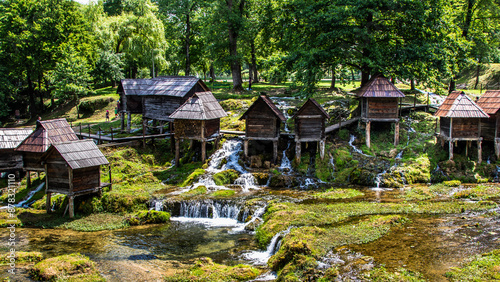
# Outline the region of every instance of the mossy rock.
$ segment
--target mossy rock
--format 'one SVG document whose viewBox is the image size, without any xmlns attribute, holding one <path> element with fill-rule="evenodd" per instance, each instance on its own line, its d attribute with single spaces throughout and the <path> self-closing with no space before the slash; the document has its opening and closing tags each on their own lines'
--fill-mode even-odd
<svg viewBox="0 0 500 282">
<path fill-rule="evenodd" d="M 252 173 L 252 174 L 255 178 L 257 180 L 257 184 L 260 185 L 266 185 L 269 179 L 269 174 L 265 173 Z"/>
<path fill-rule="evenodd" d="M 281 188 L 294 187 L 298 186 L 298 182 L 296 178 L 297 177 L 286 175 L 274 175 L 270 178 L 269 187 L 272 188 Z"/>
<path fill-rule="evenodd" d="M 215 184 L 221 186 L 231 184 L 233 184 L 235 180 L 239 177 L 239 173 L 235 170 L 233 169 L 230 169 L 214 174 L 213 177 Z"/>
<path fill-rule="evenodd" d="M 24 263 L 37 262 L 42 261 L 43 257 L 42 253 L 38 252 L 28 252 L 16 251 L 15 254 L 15 263 L 17 264 Z M 6 254 L 1 257 L 0 265 L 6 265 L 10 264 L 11 257 L 9 252 L 6 253 Z"/>
<path fill-rule="evenodd" d="M 363 168 L 359 168 L 354 169 L 350 175 L 350 183 L 355 184 L 366 186 L 370 186 L 373 185 L 373 180 L 375 177 L 374 173 L 370 171 Z"/>
<path fill-rule="evenodd" d="M 193 184 L 199 177 L 205 173 L 205 170 L 203 169 L 197 169 L 189 175 L 185 180 L 186 181 L 182 182 L 180 186 L 183 187 L 185 187 Z"/>
<path fill-rule="evenodd" d="M 130 225 L 156 224 L 169 222 L 170 218 L 170 213 L 163 211 L 149 210 L 151 211 L 141 211 L 136 213 L 127 219 Z"/>
<path fill-rule="evenodd" d="M 43 260 L 35 265 L 30 271 L 31 276 L 36 280 L 45 281 L 105 281 L 96 268 L 94 263 L 87 257 L 78 253 L 74 254 L 64 255 Z"/>
</svg>

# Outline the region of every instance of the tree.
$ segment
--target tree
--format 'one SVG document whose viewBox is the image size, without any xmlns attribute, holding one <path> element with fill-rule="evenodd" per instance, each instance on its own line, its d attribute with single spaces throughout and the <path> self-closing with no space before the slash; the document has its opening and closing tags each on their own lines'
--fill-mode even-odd
<svg viewBox="0 0 500 282">
<path fill-rule="evenodd" d="M 122 70 L 124 63 L 121 58 L 121 54 L 116 54 L 111 51 L 106 51 L 102 50 L 99 56 L 94 69 L 93 74 L 96 82 L 106 84 L 107 82 L 111 82 L 113 87 L 115 87 L 116 82 L 119 81 L 125 77 Z"/>
</svg>

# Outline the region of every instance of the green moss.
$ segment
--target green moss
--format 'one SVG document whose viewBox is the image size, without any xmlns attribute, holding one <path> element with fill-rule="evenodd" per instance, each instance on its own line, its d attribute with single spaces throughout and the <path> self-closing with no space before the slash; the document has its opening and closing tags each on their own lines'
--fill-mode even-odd
<svg viewBox="0 0 500 282">
<path fill-rule="evenodd" d="M 42 253 L 38 252 L 30 252 L 16 251 L 15 254 L 15 258 L 16 264 L 29 263 L 42 261 L 43 257 Z M 1 257 L 0 265 L 8 265 L 10 262 L 11 257 L 9 256 L 11 255 L 8 251 L 6 254 Z"/>
<path fill-rule="evenodd" d="M 475 200 L 483 200 L 495 197 L 499 197 L 500 195 L 500 187 L 491 185 L 478 185 L 458 192 L 453 195 L 453 197 L 457 199 L 461 199 L 465 198 Z"/>
<path fill-rule="evenodd" d="M 227 170 L 214 174 L 213 177 L 215 184 L 221 186 L 229 184 L 233 184 L 235 180 L 239 177 L 239 175 L 237 171 L 233 169 L 228 169 L 230 170 Z"/>
<path fill-rule="evenodd" d="M 408 201 L 413 201 L 418 200 L 420 201 L 430 199 L 434 197 L 433 193 L 430 191 L 429 187 L 425 186 L 418 186 L 414 187 L 411 187 L 411 188 L 404 191 L 404 195 L 399 196 L 403 198 Z"/>
<path fill-rule="evenodd" d="M 475 256 L 469 259 L 469 262 L 465 263 L 462 267 L 452 267 L 450 271 L 444 275 L 451 281 L 496 281 L 500 280 L 500 250 L 494 250 L 494 251 L 480 255 Z"/>
<path fill-rule="evenodd" d="M 202 175 L 206 172 L 205 171 L 204 169 L 197 169 L 189 175 L 180 185 L 180 187 L 185 187 L 193 184 L 195 180 L 196 180 Z"/>
<path fill-rule="evenodd" d="M 377 267 L 373 269 L 369 272 L 362 275 L 363 278 L 368 281 L 402 281 L 415 282 L 426 281 L 423 276 L 419 273 L 410 271 L 406 269 L 402 268 L 397 269 L 397 271 L 393 272 L 389 272 L 385 267 L 381 266 L 382 267 Z"/>
<path fill-rule="evenodd" d="M 165 277 L 165 281 L 169 282 L 200 281 L 216 281 L 220 282 L 239 281 L 246 281 L 254 279 L 260 274 L 260 271 L 256 268 L 246 265 L 239 264 L 234 266 L 228 266 L 214 263 L 210 258 L 201 258 L 195 262 L 195 264 L 191 268 L 180 273 Z"/>
<path fill-rule="evenodd" d="M 204 186 L 198 186 L 198 187 L 185 192 L 181 194 L 181 196 L 186 197 L 192 197 L 200 195 L 203 195 L 207 193 L 207 188 Z"/>
<path fill-rule="evenodd" d="M 449 187 L 457 187 L 461 185 L 461 181 L 457 180 L 452 180 L 448 181 L 443 181 L 442 184 Z"/>
<path fill-rule="evenodd" d="M 156 224 L 169 222 L 170 218 L 170 213 L 162 211 L 148 210 L 150 211 L 140 211 L 130 216 L 126 219 L 129 224 L 132 225 Z"/>
<path fill-rule="evenodd" d="M 61 225 L 61 227 L 77 231 L 91 232 L 105 230 L 110 230 L 123 228 L 128 226 L 128 224 L 124 217 L 120 215 L 105 213 L 100 214 L 94 214 L 67 222 Z"/>
<path fill-rule="evenodd" d="M 257 180 L 257 184 L 260 185 L 266 185 L 269 179 L 269 174 L 265 173 L 252 173 L 252 174 L 255 178 Z"/>
<path fill-rule="evenodd" d="M 75 204 L 78 212 L 81 212 L 86 214 L 106 212 L 109 213 L 121 213 L 121 214 L 133 212 L 135 211 L 148 209 L 149 203 L 149 197 L 141 194 L 137 195 L 125 193 L 121 193 L 121 191 L 114 190 L 110 192 L 103 193 L 101 197 L 83 197 L 77 200 L 82 201 Z"/>
<path fill-rule="evenodd" d="M 86 256 L 79 254 L 69 254 L 43 260 L 35 265 L 30 271 L 31 276 L 36 280 L 49 281 L 58 281 L 62 280 L 67 281 L 105 281 L 96 268 L 94 263 Z"/>
<path fill-rule="evenodd" d="M 209 195 L 209 196 L 217 198 L 231 197 L 231 196 L 235 195 L 236 192 L 233 190 L 218 190 L 213 192 Z"/>
<path fill-rule="evenodd" d="M 364 196 L 364 193 L 354 189 L 346 189 L 330 188 L 324 192 L 318 193 L 313 194 L 312 197 L 316 198 L 331 199 L 345 199 L 352 198 L 360 196 Z"/>
</svg>

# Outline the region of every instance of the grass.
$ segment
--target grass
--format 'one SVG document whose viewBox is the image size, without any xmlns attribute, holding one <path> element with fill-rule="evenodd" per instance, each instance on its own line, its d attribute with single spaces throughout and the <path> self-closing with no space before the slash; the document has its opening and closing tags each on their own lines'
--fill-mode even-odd
<svg viewBox="0 0 500 282">
<path fill-rule="evenodd" d="M 461 267 L 452 267 L 450 271 L 445 274 L 449 281 L 496 281 L 500 280 L 500 250 L 494 250 L 494 251 L 480 255 L 475 256 L 471 258 Z"/>
<path fill-rule="evenodd" d="M 41 252 L 30 252 L 16 251 L 15 254 L 15 260 L 16 264 L 20 264 L 38 262 L 42 260 L 43 256 Z M 0 261 L 0 265 L 8 265 L 10 262 L 11 256 L 10 258 L 11 254 L 12 253 L 8 252 L 6 254 L 2 256 Z"/>
<path fill-rule="evenodd" d="M 101 213 L 97 214 L 94 214 L 64 223 L 58 227 L 69 229 L 76 231 L 92 232 L 104 230 L 111 230 L 123 228 L 127 227 L 128 223 L 124 217 L 120 215 L 107 213 Z"/>
<path fill-rule="evenodd" d="M 324 192 L 316 193 L 312 195 L 313 198 L 324 199 L 347 199 L 356 197 L 360 196 L 364 196 L 364 193 L 354 189 L 344 189 L 330 188 Z"/>
</svg>

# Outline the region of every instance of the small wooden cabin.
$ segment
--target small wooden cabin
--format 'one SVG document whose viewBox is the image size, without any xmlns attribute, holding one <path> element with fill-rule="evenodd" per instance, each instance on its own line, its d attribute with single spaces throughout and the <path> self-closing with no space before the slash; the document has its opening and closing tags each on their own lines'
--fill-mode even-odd
<svg viewBox="0 0 500 282">
<path fill-rule="evenodd" d="M 15 151 L 15 148 L 34 131 L 30 128 L 0 128 L 0 171 L 3 172 L 15 171 L 19 171 L 23 169 L 23 164 L 22 153 Z"/>
<path fill-rule="evenodd" d="M 325 144 L 326 140 L 325 125 L 326 120 L 330 118 L 328 114 L 314 99 L 309 98 L 293 117 L 295 122 L 295 131 L 296 153 L 296 161 L 300 163 L 301 151 L 301 142 L 318 142 L 321 160 L 324 158 Z"/>
<path fill-rule="evenodd" d="M 131 118 L 131 114 L 142 114 L 144 120 L 172 121 L 169 116 L 189 98 L 197 92 L 205 92 L 210 90 L 202 80 L 192 76 L 166 76 L 149 79 L 123 79 L 118 87 L 117 92 L 121 98 L 121 111 L 128 114 L 127 121 L 127 131 L 130 131 Z M 124 129 L 124 115 L 122 115 L 122 129 Z"/>
<path fill-rule="evenodd" d="M 110 186 L 110 183 L 102 183 L 100 175 L 100 166 L 109 164 L 106 158 L 92 140 L 87 139 L 83 140 L 52 144 L 50 148 L 42 155 L 42 160 L 46 174 L 47 212 L 50 212 L 51 202 L 51 193 L 59 193 L 68 195 L 69 199 L 69 212 L 70 218 L 74 218 L 74 199 L 76 196 L 98 192 L 104 187 Z"/>
<path fill-rule="evenodd" d="M 30 184 L 29 173 L 31 171 L 44 171 L 44 167 L 41 165 L 40 160 L 42 156 L 52 144 L 78 140 L 77 136 L 67 121 L 63 118 L 57 119 L 43 121 L 38 121 L 35 130 L 14 150 L 17 152 L 21 152 L 23 156 L 23 166 L 26 171 L 28 171 L 28 184 Z"/>
<path fill-rule="evenodd" d="M 244 119 L 246 125 L 244 141 L 244 151 L 245 157 L 248 157 L 248 144 L 250 140 L 271 141 L 273 142 L 273 162 L 276 162 L 277 158 L 278 140 L 279 142 L 281 124 L 287 120 L 282 113 L 271 100 L 270 98 L 265 95 L 260 95 L 257 99 L 242 116 L 239 120 Z"/>
<path fill-rule="evenodd" d="M 466 154 L 471 141 L 476 141 L 478 149 L 478 163 L 481 163 L 482 159 L 482 153 L 481 144 L 483 139 L 481 136 L 481 119 L 489 118 L 488 114 L 463 92 L 459 91 L 454 91 L 448 95 L 448 96 L 436 112 L 434 115 L 440 117 L 440 131 L 439 136 L 443 145 L 445 141 L 449 141 L 449 159 L 452 160 L 453 156 L 454 143 L 461 141 L 466 141 Z"/>
<path fill-rule="evenodd" d="M 495 152 L 497 159 L 500 158 L 500 97 L 500 90 L 488 90 L 476 101 L 477 105 L 483 109 L 485 113 L 491 117 L 487 118 L 481 119 L 481 137 L 486 141 L 494 141 Z"/>
<path fill-rule="evenodd" d="M 396 126 L 395 129 L 394 145 L 399 144 L 399 119 L 400 115 L 399 108 L 399 99 L 400 99 L 406 96 L 388 80 L 388 79 L 380 75 L 374 77 L 358 91 L 357 96 L 359 98 L 359 102 L 361 113 L 361 121 L 366 123 L 366 143 L 367 147 L 370 147 L 370 131 L 372 122 L 394 122 Z"/>
<path fill-rule="evenodd" d="M 199 92 L 190 97 L 187 101 L 173 112 L 169 117 L 174 120 L 175 156 L 175 161 L 178 166 L 179 164 L 180 148 L 180 140 L 184 139 L 201 141 L 202 145 L 201 152 L 202 163 L 206 158 L 206 143 L 214 140 L 218 141 L 220 133 L 220 118 L 224 117 L 227 115 L 211 92 Z"/>
</svg>

